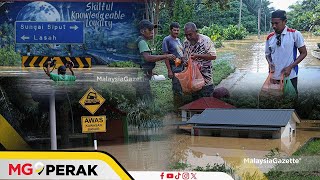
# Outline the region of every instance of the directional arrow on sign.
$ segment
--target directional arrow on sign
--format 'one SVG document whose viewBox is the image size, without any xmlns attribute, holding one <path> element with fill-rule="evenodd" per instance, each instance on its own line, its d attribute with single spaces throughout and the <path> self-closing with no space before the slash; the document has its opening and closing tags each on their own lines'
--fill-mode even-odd
<svg viewBox="0 0 320 180">
<path fill-rule="evenodd" d="M 31 38 L 29 37 L 24 35 L 20 38 L 25 41 L 26 40 Z"/>
<path fill-rule="evenodd" d="M 76 25 L 72 26 L 70 26 L 70 30 L 71 29 L 77 30 L 78 28 L 78 26 Z"/>
<path fill-rule="evenodd" d="M 84 26 L 83 21 L 75 21 L 47 22 L 24 21 L 15 21 L 15 39 L 16 43 L 27 44 L 84 44 Z M 23 27 L 39 27 L 39 29 L 26 29 Z M 1 180 L 1 173 L 0 178 Z"/>
</svg>

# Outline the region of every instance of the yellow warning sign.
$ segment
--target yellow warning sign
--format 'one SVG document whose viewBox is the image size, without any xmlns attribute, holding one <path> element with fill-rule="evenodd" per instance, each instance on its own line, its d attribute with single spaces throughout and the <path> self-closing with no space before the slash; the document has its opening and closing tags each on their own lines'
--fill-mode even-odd
<svg viewBox="0 0 320 180">
<path fill-rule="evenodd" d="M 98 93 L 92 88 L 90 88 L 80 100 L 79 103 L 85 108 L 92 114 L 94 115 L 94 114 L 100 107 L 105 101 L 105 99 Z"/>
<path fill-rule="evenodd" d="M 102 132 L 106 132 L 106 116 L 82 116 L 81 119 L 82 129 L 82 133 L 89 133 Z"/>
</svg>

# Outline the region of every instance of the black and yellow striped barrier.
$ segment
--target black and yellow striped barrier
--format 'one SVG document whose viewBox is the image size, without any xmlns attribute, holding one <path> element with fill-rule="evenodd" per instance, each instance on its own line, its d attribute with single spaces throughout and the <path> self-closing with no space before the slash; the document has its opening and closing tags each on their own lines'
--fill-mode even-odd
<svg viewBox="0 0 320 180">
<path fill-rule="evenodd" d="M 52 57 L 56 62 L 57 67 L 61 66 L 62 65 L 67 65 L 65 64 L 69 61 L 72 61 L 74 64 L 74 68 L 91 68 L 91 58 L 89 57 L 61 57 L 55 56 L 57 57 Z M 43 67 L 46 62 L 52 58 L 49 56 L 22 56 L 22 66 L 25 67 Z"/>
<path fill-rule="evenodd" d="M 0 114 L 0 145 L 1 145 L 7 150 L 29 150 L 30 148 L 26 141 L 21 137 L 19 133 L 15 130 L 5 118 Z"/>
</svg>

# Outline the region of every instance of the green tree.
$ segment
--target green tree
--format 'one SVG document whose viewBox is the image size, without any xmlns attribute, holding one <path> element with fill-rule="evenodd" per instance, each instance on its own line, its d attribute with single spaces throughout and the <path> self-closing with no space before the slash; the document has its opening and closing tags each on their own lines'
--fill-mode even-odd
<svg viewBox="0 0 320 180">
<path fill-rule="evenodd" d="M 21 65 L 21 57 L 19 53 L 15 52 L 14 48 L 11 44 L 10 46 L 5 46 L 2 48 L 0 48 L 0 66 L 16 66 Z"/>
<path fill-rule="evenodd" d="M 319 31 L 320 29 L 320 0 L 304 0 L 288 7 L 292 10 L 288 13 L 288 25 L 299 30 L 304 31 Z"/>
</svg>

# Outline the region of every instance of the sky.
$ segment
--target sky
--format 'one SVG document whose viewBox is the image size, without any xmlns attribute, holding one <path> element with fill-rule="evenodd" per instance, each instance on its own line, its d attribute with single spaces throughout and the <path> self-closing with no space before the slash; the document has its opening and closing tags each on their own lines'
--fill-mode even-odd
<svg viewBox="0 0 320 180">
<path fill-rule="evenodd" d="M 288 7 L 293 4 L 294 4 L 299 0 L 269 0 L 269 2 L 272 2 L 271 6 L 273 6 L 276 10 L 279 9 L 287 11 L 289 10 Z"/>
</svg>

